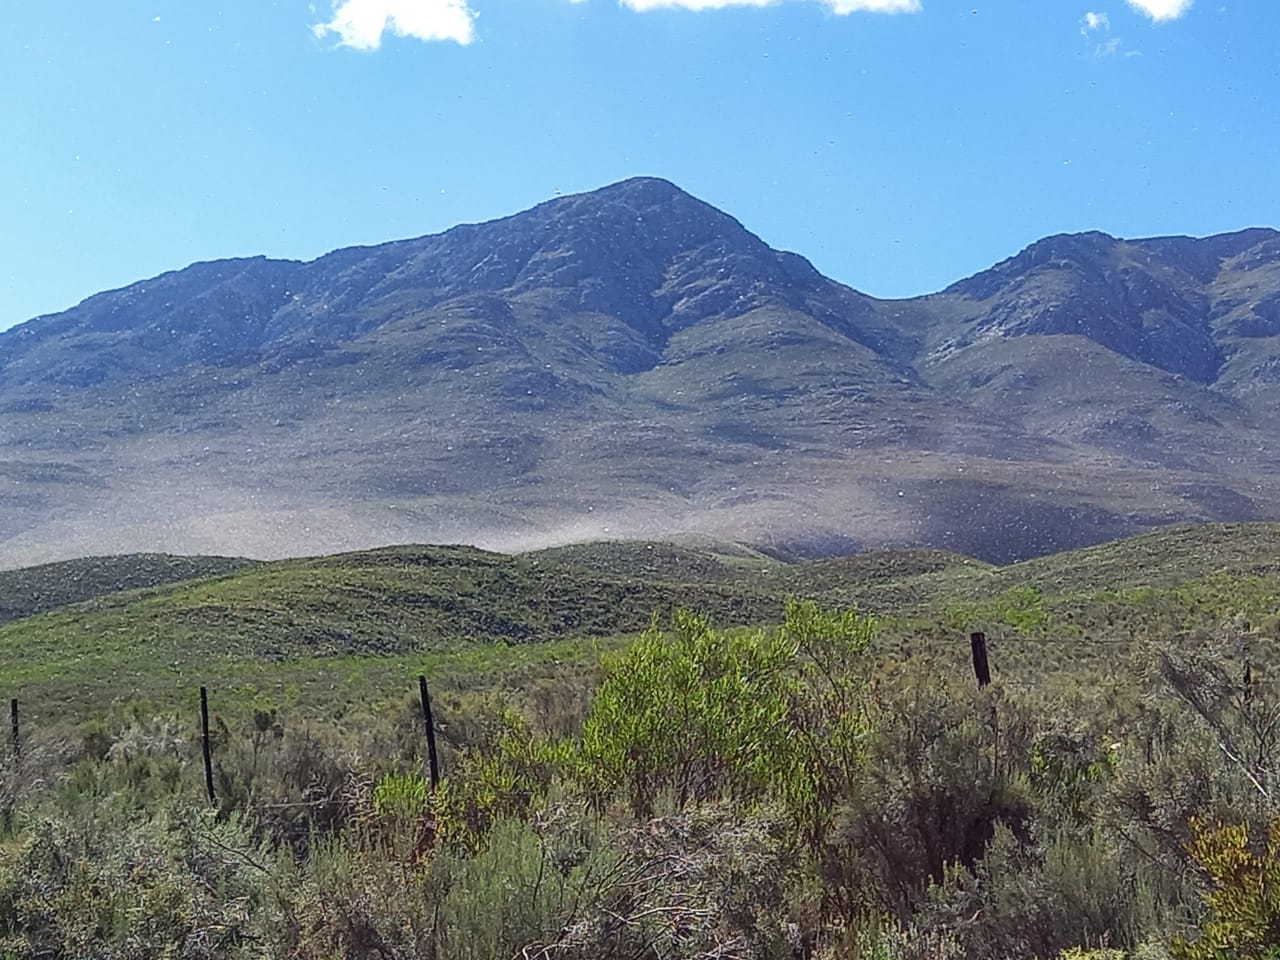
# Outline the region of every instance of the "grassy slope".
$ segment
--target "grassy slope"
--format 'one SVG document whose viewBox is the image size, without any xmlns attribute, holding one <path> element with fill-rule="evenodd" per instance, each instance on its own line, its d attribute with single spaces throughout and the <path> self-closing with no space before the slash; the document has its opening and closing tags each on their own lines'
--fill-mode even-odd
<svg viewBox="0 0 1280 960">
<path fill-rule="evenodd" d="M 83 558 L 12 570 L 0 570 L 0 623 L 29 616 L 59 607 L 122 591 L 175 583 L 199 577 L 216 575 L 244 567 L 252 561 L 237 558 L 204 556 L 177 556 L 153 553 Z"/>
<path fill-rule="evenodd" d="M 1249 576 L 1280 574 L 1280 523 L 1236 523 L 1230 524 L 1184 525 L 1114 543 L 1085 548 L 1012 565 L 1000 571 L 999 578 L 1005 585 L 1028 584 L 1046 591 L 1059 592 L 1149 586 L 1171 586 L 1214 574 Z"/>
<path fill-rule="evenodd" d="M 400 547 L 325 558 L 278 562 L 182 584 L 112 595 L 0 627 L 0 685 L 31 703 L 30 715 L 80 716 L 96 708 L 85 697 L 149 695 L 163 702 L 200 683 L 279 692 L 320 672 L 335 701 L 361 697 L 373 678 L 398 669 L 402 675 L 447 664 L 498 667 L 565 656 L 578 640 L 634 633 L 645 627 L 653 613 L 684 605 L 708 611 L 722 623 L 758 622 L 776 617 L 779 599 L 744 587 L 670 582 L 593 573 L 583 568 L 456 547 Z"/>
<path fill-rule="evenodd" d="M 297 699 L 330 714 L 402 692 L 420 669 L 453 684 L 496 673 L 510 685 L 557 663 L 595 660 L 599 647 L 643 629 L 652 614 L 685 605 L 707 612 L 722 625 L 777 621 L 785 596 L 795 593 L 888 616 L 881 646 L 887 655 L 940 651 L 963 670 L 968 628 L 991 631 L 997 669 L 1028 681 L 1054 671 L 1104 668 L 1133 644 L 1219 630 L 1249 618 L 1251 635 L 1273 631 L 1280 588 L 1280 525 L 1238 524 L 1186 527 L 998 569 L 940 551 L 877 552 L 836 560 L 791 565 L 709 544 L 693 547 L 608 542 L 507 557 L 468 548 L 407 546 L 330 557 L 262 564 L 184 583 L 111 595 L 0 626 L 0 694 L 21 696 L 26 715 L 40 722 L 85 717 L 139 697 L 159 705 L 186 702 L 206 682 L 226 701 Z"/>
</svg>

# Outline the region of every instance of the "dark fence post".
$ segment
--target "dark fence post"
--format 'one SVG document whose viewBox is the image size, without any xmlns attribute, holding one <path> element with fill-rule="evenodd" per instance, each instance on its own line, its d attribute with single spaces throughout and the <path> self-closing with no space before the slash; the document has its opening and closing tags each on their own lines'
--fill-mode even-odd
<svg viewBox="0 0 1280 960">
<path fill-rule="evenodd" d="M 981 632 L 973 632 L 970 637 L 972 653 L 973 667 L 980 689 L 990 684 L 991 680 L 985 634 Z"/>
<path fill-rule="evenodd" d="M 207 687 L 200 686 L 200 701 L 202 732 L 202 745 L 205 774 L 206 788 L 210 803 L 216 803 L 213 774 L 208 707 Z"/>
<path fill-rule="evenodd" d="M 12 755 L 16 761 L 21 755 L 20 727 L 19 718 L 19 702 L 17 698 L 12 698 L 10 702 L 11 736 L 11 747 Z"/>
<path fill-rule="evenodd" d="M 1250 661 L 1246 660 L 1244 665 L 1243 686 L 1243 703 L 1246 713 L 1250 709 L 1253 698 L 1253 692 L 1254 683 Z"/>
<path fill-rule="evenodd" d="M 433 792 L 439 784 L 439 771 L 438 758 L 433 719 L 427 683 L 425 675 L 419 675 L 419 685 L 422 711 L 428 748 L 430 781 Z"/>
</svg>

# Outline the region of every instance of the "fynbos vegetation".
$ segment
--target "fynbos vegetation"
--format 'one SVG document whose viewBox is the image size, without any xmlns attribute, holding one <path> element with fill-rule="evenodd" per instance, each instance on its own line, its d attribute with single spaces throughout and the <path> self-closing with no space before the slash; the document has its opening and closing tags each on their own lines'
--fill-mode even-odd
<svg viewBox="0 0 1280 960">
<path fill-rule="evenodd" d="M 0 958 L 112 957 L 469 958 L 877 958 L 881 960 L 1242 960 L 1275 956 L 1280 943 L 1280 702 L 1270 684 L 1273 579 L 1223 574 L 1151 587 L 1071 585 L 1048 589 L 1045 564 L 1040 582 L 943 593 L 933 612 L 881 619 L 808 600 L 789 600 L 776 627 L 721 627 L 705 614 L 679 609 L 627 643 L 551 647 L 555 655 L 532 660 L 511 646 L 509 667 L 447 676 L 431 690 L 444 780 L 431 789 L 415 672 L 404 672 L 399 700 L 352 705 L 335 685 L 327 700 L 211 689 L 215 805 L 207 801 L 195 699 L 182 711 L 136 703 L 59 727 L 39 703 L 0 779 Z M 988 632 L 993 680 L 980 688 L 969 665 L 968 628 Z M 336 660 L 330 669 L 359 672 L 361 660 Z"/>
</svg>

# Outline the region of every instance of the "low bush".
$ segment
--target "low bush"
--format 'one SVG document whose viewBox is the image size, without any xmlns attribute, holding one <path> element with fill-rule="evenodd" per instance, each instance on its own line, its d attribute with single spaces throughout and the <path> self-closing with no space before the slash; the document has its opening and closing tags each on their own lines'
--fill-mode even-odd
<svg viewBox="0 0 1280 960">
<path fill-rule="evenodd" d="M 1269 699 L 1262 687 L 1245 699 L 1222 651 L 1208 644 L 1125 653 L 1132 682 L 1029 687 L 1000 679 L 981 691 L 953 657 L 876 659 L 872 619 L 795 602 L 775 630 L 718 630 L 705 618 L 683 612 L 587 672 L 599 685 L 566 696 L 549 684 L 509 692 L 443 686 L 435 699 L 445 778 L 433 791 L 424 775 L 420 704 L 409 696 L 341 725 L 309 726 L 267 701 L 215 728 L 216 805 L 207 803 L 198 742 L 172 717 L 126 712 L 65 738 L 31 742 L 0 779 L 0 958 L 154 957 L 604 960 L 795 960 L 1259 960 L 1280 950 L 1280 816 L 1272 799 L 1276 766 Z M 1021 594 L 1014 600 L 1033 615 L 1039 601 Z"/>
</svg>

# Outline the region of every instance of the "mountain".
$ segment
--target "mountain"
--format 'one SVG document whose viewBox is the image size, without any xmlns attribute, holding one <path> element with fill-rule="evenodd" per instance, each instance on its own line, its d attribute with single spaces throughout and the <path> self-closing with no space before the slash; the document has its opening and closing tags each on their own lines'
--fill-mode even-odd
<svg viewBox="0 0 1280 960">
<path fill-rule="evenodd" d="M 919 302 L 931 319 L 929 346 L 917 364 L 927 381 L 945 391 L 964 391 L 969 402 L 986 411 L 1023 410 L 1022 424 L 1035 432 L 1131 461 L 1249 481 L 1269 459 L 1257 457 L 1275 439 L 1278 339 L 1280 314 L 1280 234 L 1270 230 L 1250 230 L 1202 239 L 1181 238 L 1123 241 L 1098 233 L 1051 237 L 1032 245 L 1015 257 Z"/>
<path fill-rule="evenodd" d="M 410 541 L 463 542 L 512 549 L 588 539 L 690 533 L 740 540 L 777 553 L 829 553 L 880 545 L 930 545 L 1004 562 L 1182 520 L 1275 518 L 1280 369 L 1280 233 L 1260 229 L 1218 237 L 1123 241 L 1098 233 L 1046 238 L 991 269 L 926 298 L 879 301 L 821 276 L 803 257 L 773 250 L 729 216 L 659 179 L 640 178 L 433 236 L 338 251 L 307 263 L 256 258 L 195 264 L 0 332 L 0 564 L 10 566 L 86 554 L 147 551 L 275 557 Z"/>
</svg>

